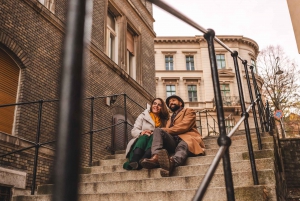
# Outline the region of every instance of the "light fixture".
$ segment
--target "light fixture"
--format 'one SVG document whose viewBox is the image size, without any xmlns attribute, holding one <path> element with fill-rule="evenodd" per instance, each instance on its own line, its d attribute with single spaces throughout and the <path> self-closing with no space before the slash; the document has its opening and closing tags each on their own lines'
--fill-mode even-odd
<svg viewBox="0 0 300 201">
<path fill-rule="evenodd" d="M 279 57 L 276 57 L 275 61 L 276 59 L 276 67 L 278 67 L 278 71 L 274 74 L 279 75 L 283 74 L 283 73 L 282 69 L 281 71 L 279 66 L 278 63 L 280 59 Z"/>
<path fill-rule="evenodd" d="M 105 98 L 105 102 L 107 106 L 109 106 L 115 103 L 117 99 L 118 95 L 111 95 L 113 96 L 108 96 Z"/>
<path fill-rule="evenodd" d="M 283 74 L 283 71 L 279 69 L 281 68 L 278 67 L 279 70 L 274 74 L 279 75 Z"/>
</svg>

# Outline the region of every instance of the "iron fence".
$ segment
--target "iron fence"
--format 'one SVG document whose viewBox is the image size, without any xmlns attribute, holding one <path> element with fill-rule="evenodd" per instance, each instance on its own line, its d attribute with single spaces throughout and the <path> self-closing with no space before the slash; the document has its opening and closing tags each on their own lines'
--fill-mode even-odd
<svg viewBox="0 0 300 201">
<path fill-rule="evenodd" d="M 196 114 L 196 122 L 198 130 L 202 137 L 203 136 L 208 136 L 217 135 L 221 134 L 219 132 L 218 122 L 215 119 L 212 114 L 210 114 L 207 110 L 203 110 L 201 111 L 197 111 Z M 225 118 L 225 124 L 227 134 L 229 132 L 230 132 L 236 123 L 232 113 Z"/>
<path fill-rule="evenodd" d="M 138 116 L 146 107 L 141 105 L 137 102 L 129 97 L 125 94 L 115 94 L 108 96 L 90 97 L 83 100 L 83 123 L 81 137 L 82 144 L 81 163 L 84 166 L 92 166 L 94 162 L 101 160 L 105 155 L 113 153 L 116 151 L 125 149 L 128 142 L 131 138 L 131 131 L 135 120 Z M 34 150 L 28 158 L 32 157 L 32 172 L 29 172 L 31 167 L 26 168 L 30 178 L 31 194 L 33 195 L 37 185 L 37 179 L 42 177 L 43 161 L 39 163 L 40 152 L 40 148 L 46 148 L 55 151 L 57 126 L 57 115 L 58 100 L 42 100 L 38 101 L 1 105 L 0 110 L 9 107 L 17 107 L 17 116 L 24 118 L 23 111 L 27 114 L 26 123 L 19 120 L 15 130 L 18 134 L 18 138 L 27 142 L 32 145 L 23 148 L 0 154 L 0 162 L 2 165 L 9 166 L 13 168 L 15 164 L 11 165 L 5 162 L 5 159 L 10 159 L 25 151 Z M 27 134 L 34 132 L 35 127 L 35 138 Z M 52 172 L 53 164 L 50 169 L 47 169 L 48 172 Z M 42 184 L 42 181 L 39 179 L 38 184 Z M 29 125 L 25 124 L 30 121 Z M 28 140 L 25 136 L 28 135 Z"/>
</svg>

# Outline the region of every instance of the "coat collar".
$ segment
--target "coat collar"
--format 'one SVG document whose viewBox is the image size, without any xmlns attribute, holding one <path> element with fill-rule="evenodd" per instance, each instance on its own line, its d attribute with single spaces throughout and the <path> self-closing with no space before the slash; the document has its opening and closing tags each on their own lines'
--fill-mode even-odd
<svg viewBox="0 0 300 201">
<path fill-rule="evenodd" d="M 180 117 L 183 113 L 185 109 L 186 108 L 182 108 L 175 117 L 174 120 L 174 121 Z"/>
<path fill-rule="evenodd" d="M 148 109 L 144 110 L 143 115 L 144 113 L 144 119 L 150 123 L 154 126 L 155 126 L 155 124 L 149 113 L 150 111 L 151 110 Z"/>
</svg>

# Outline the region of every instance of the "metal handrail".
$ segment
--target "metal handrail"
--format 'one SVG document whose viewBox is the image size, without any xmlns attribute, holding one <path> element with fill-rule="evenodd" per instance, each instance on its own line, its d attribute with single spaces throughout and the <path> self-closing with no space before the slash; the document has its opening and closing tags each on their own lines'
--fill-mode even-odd
<svg viewBox="0 0 300 201">
<path fill-rule="evenodd" d="M 48 102 L 57 102 L 60 100 L 54 99 L 52 100 L 45 100 L 33 101 L 17 103 L 0 105 L 0 109 L 1 108 L 20 105 L 39 104 L 37 129 L 36 140 L 35 142 L 25 139 L 18 137 L 18 139 L 23 140 L 26 142 L 33 144 L 33 145 L 24 148 L 0 155 L 0 158 L 10 155 L 22 152 L 30 149 L 35 148 L 34 160 L 33 171 L 33 178 L 31 188 L 31 194 L 34 195 L 34 193 L 36 186 L 36 177 L 38 164 L 37 163 L 39 152 L 39 148 L 42 147 L 48 148 L 54 151 L 56 149 L 45 145 L 58 142 L 56 141 L 58 140 L 54 140 L 46 142 L 40 143 L 39 139 L 40 137 L 40 130 L 42 122 L 42 107 L 43 103 Z M 144 109 L 141 105 L 134 101 L 129 97 L 125 94 L 124 93 L 120 94 L 117 94 L 105 96 L 89 97 L 82 99 L 85 100 L 91 100 L 91 108 L 90 131 L 81 134 L 81 136 L 86 136 L 84 135 L 90 134 L 90 155 L 89 164 L 91 167 L 92 163 L 92 151 L 93 147 L 92 146 L 94 133 L 95 133 L 109 129 L 117 126 L 123 124 L 133 127 L 133 125 L 125 120 L 119 123 L 114 124 L 110 126 L 99 129 L 94 129 L 92 125 L 93 125 L 93 112 L 94 108 L 93 105 L 93 101 L 96 99 L 122 95 L 123 96 L 133 101 L 135 104 Z M 126 130 L 126 136 L 127 134 L 127 128 Z M 125 105 L 124 108 L 126 109 Z M 126 102 L 123 103 L 126 104 Z M 127 111 L 124 112 L 127 113 Z"/>
<path fill-rule="evenodd" d="M 193 199 L 193 201 L 195 201 L 202 200 L 202 199 L 207 188 L 218 166 L 221 158 L 224 156 L 225 152 L 229 146 L 220 146 L 220 147 L 211 164 L 209 168 L 204 176 L 200 185 Z M 235 132 L 245 119 L 247 115 L 243 115 L 241 118 L 229 133 L 229 134 L 226 136 L 230 138 Z M 252 106 L 253 102 L 246 110 L 247 113 L 251 110 Z M 254 102 L 257 102 L 258 100 L 257 98 Z"/>
<path fill-rule="evenodd" d="M 247 141 L 252 173 L 255 186 L 258 185 L 258 181 L 256 168 L 251 139 L 248 120 L 249 114 L 245 108 L 245 104 L 242 84 L 241 81 L 238 63 L 239 58 L 242 62 L 246 61 L 239 56 L 237 51 L 232 50 L 219 39 L 215 36 L 215 32 L 211 29 L 207 30 L 195 22 L 166 3 L 159 0 L 148 0 L 151 2 L 166 11 L 170 13 L 181 20 L 195 28 L 203 33 L 208 45 L 209 59 L 210 61 L 212 78 L 214 90 L 214 95 L 216 100 L 218 120 L 220 133 L 220 136 L 218 140 L 219 147 L 227 147 L 220 149 L 221 151 L 217 154 L 223 156 L 223 163 L 226 188 L 227 200 L 235 200 L 233 185 L 232 174 L 231 168 L 228 148 L 231 144 L 231 139 L 226 135 L 224 116 L 223 106 L 219 84 L 219 81 L 217 67 L 214 44 L 213 41 L 215 41 L 230 52 L 233 59 L 235 68 L 236 76 L 238 87 L 239 95 L 241 99 L 241 106 L 243 115 L 243 119 L 245 128 Z M 195 200 L 201 199 L 200 194 L 203 196 L 205 190 L 199 188 L 199 190 L 196 195 L 194 199 Z M 257 98 L 261 101 L 261 98 L 258 94 Z M 264 111 L 260 111 L 260 118 L 262 113 Z M 251 107 L 255 103 L 251 102 Z M 220 161 L 220 156 L 219 158 L 216 162 Z M 257 89 L 257 84 L 254 89 Z M 201 192 L 199 195 L 199 191 Z"/>
</svg>

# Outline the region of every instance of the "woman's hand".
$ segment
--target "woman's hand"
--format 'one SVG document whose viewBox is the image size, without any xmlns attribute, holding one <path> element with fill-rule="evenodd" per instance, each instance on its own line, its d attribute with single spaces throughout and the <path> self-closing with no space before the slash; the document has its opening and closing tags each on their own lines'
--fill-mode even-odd
<svg viewBox="0 0 300 201">
<path fill-rule="evenodd" d="M 153 132 L 154 131 L 149 130 L 145 130 L 141 132 L 141 135 L 146 135 L 150 136 Z"/>
</svg>

